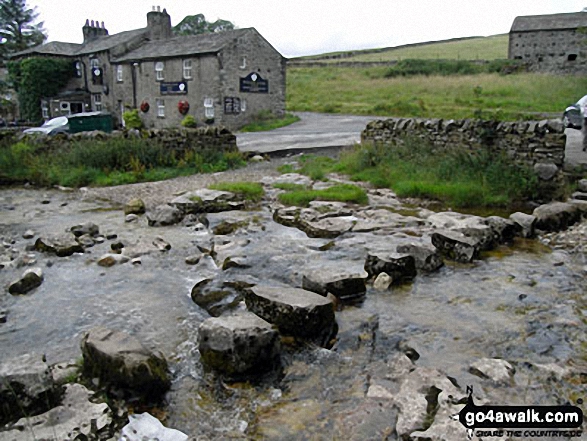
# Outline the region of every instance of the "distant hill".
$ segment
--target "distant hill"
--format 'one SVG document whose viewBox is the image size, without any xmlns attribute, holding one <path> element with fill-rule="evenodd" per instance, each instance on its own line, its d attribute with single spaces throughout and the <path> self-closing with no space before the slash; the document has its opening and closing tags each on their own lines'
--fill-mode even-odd
<svg viewBox="0 0 587 441">
<path fill-rule="evenodd" d="M 338 52 L 304 57 L 293 58 L 289 61 L 298 62 L 341 62 L 379 62 L 396 61 L 404 59 L 451 59 L 474 60 L 484 60 L 507 59 L 508 55 L 508 34 L 504 34 L 486 37 L 471 37 L 431 42 L 419 43 L 385 48 Z"/>
</svg>

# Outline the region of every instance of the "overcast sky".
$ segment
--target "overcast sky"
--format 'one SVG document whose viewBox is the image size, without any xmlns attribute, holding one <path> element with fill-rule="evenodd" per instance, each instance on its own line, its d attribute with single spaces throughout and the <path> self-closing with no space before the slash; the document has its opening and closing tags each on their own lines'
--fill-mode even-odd
<svg viewBox="0 0 587 441">
<path fill-rule="evenodd" d="M 284 56 L 290 57 L 345 50 L 396 46 L 404 44 L 461 37 L 494 35 L 508 33 L 515 16 L 576 12 L 587 6 L 587 0 L 337 0 L 156 0 L 104 0 L 27 0 L 28 6 L 36 6 L 51 41 L 82 43 L 82 27 L 87 19 L 104 22 L 110 34 L 145 27 L 147 13 L 156 5 L 166 8 L 174 26 L 186 16 L 203 13 L 209 22 L 220 18 L 231 21 L 239 28 L 254 27 Z"/>
</svg>

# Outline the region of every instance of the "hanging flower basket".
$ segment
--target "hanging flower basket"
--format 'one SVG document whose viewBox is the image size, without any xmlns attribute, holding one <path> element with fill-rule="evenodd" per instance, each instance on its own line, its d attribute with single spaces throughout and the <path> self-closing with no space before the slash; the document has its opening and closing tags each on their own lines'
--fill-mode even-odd
<svg viewBox="0 0 587 441">
<path fill-rule="evenodd" d="M 145 113 L 147 113 L 149 111 L 150 107 L 149 103 L 147 101 L 143 101 L 140 106 L 140 110 Z"/>
<path fill-rule="evenodd" d="M 190 107 L 188 102 L 184 100 L 180 100 L 178 104 L 178 109 L 180 113 L 180 114 L 185 115 L 188 113 Z"/>
</svg>

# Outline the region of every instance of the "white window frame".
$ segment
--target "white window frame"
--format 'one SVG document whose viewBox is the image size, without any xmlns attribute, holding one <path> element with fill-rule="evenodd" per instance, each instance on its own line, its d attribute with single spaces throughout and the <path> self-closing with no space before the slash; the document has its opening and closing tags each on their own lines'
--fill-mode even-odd
<svg viewBox="0 0 587 441">
<path fill-rule="evenodd" d="M 164 79 L 164 71 L 165 65 L 163 61 L 159 61 L 155 62 L 155 67 L 156 77 L 157 81 L 163 81 Z"/>
<path fill-rule="evenodd" d="M 103 110 L 102 95 L 103 94 L 98 93 L 96 94 L 92 94 L 92 98 L 94 106 L 94 110 L 97 111 L 101 111 Z"/>
<path fill-rule="evenodd" d="M 97 58 L 91 58 L 90 61 L 90 65 L 91 69 L 98 68 L 100 67 L 100 60 Z"/>
<path fill-rule="evenodd" d="M 165 101 L 162 99 L 156 99 L 157 115 L 157 117 L 161 118 L 165 118 Z"/>
<path fill-rule="evenodd" d="M 47 103 L 45 102 L 43 102 L 42 105 L 42 118 L 45 119 L 49 119 L 49 108 Z"/>
<path fill-rule="evenodd" d="M 120 63 L 117 67 L 116 74 L 117 82 L 123 82 L 123 65 L 121 64 Z"/>
<path fill-rule="evenodd" d="M 211 98 L 206 98 L 204 99 L 205 117 L 207 119 L 212 119 L 215 117 L 214 104 L 214 100 Z"/>
<path fill-rule="evenodd" d="M 245 99 L 241 99 L 241 112 L 245 112 L 247 109 L 247 101 Z"/>
<path fill-rule="evenodd" d="M 192 79 L 192 60 L 190 59 L 184 59 L 183 62 L 183 78 L 186 79 Z"/>
</svg>

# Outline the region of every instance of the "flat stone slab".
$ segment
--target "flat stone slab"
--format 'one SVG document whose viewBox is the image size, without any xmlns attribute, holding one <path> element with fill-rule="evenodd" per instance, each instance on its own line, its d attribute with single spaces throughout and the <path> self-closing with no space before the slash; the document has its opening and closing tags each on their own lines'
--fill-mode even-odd
<svg viewBox="0 0 587 441">
<path fill-rule="evenodd" d="M 205 366 L 229 377 L 251 376 L 257 376 L 270 370 L 279 365 L 280 351 L 280 342 L 278 333 L 271 324 L 251 312 L 244 312 L 238 314 L 206 319 L 200 326 L 198 342 L 202 361 Z"/>
<path fill-rule="evenodd" d="M 463 263 L 469 263 L 473 260 L 478 257 L 480 246 L 480 241 L 467 237 L 463 234 L 458 232 L 447 230 L 439 231 L 433 233 L 431 237 L 433 245 L 438 249 L 441 254 L 452 260 Z"/>
<path fill-rule="evenodd" d="M 59 257 L 65 257 L 73 255 L 75 253 L 83 253 L 84 249 L 82 245 L 77 242 L 73 233 L 67 233 L 65 234 L 53 237 L 42 237 L 37 239 L 35 243 L 35 250 L 43 252 L 52 253 Z"/>
<path fill-rule="evenodd" d="M 234 193 L 230 192 L 202 188 L 179 196 L 170 202 L 170 205 L 179 209 L 185 214 L 214 213 L 241 209 L 245 206 L 244 201 L 240 201 Z"/>
<path fill-rule="evenodd" d="M 334 268 L 322 267 L 319 269 L 305 271 L 302 280 L 302 288 L 316 293 L 325 296 L 330 293 L 342 300 L 351 300 L 364 297 L 366 291 L 366 287 L 365 283 L 369 275 L 364 271 L 353 271 L 353 269 L 345 269 L 343 261 L 340 268 Z"/>
<path fill-rule="evenodd" d="M 404 281 L 412 280 L 417 274 L 415 261 L 414 257 L 408 254 L 377 252 L 370 252 L 367 256 L 364 268 L 370 277 L 375 277 L 382 273 L 388 274 L 392 279 L 393 283 L 400 283 Z"/>
<path fill-rule="evenodd" d="M 272 324 L 276 325 L 283 334 L 310 340 L 322 345 L 326 345 L 332 337 L 336 335 L 337 328 L 332 300 L 312 292 L 296 288 L 258 285 L 245 290 L 245 301 L 248 309 Z"/>
</svg>

